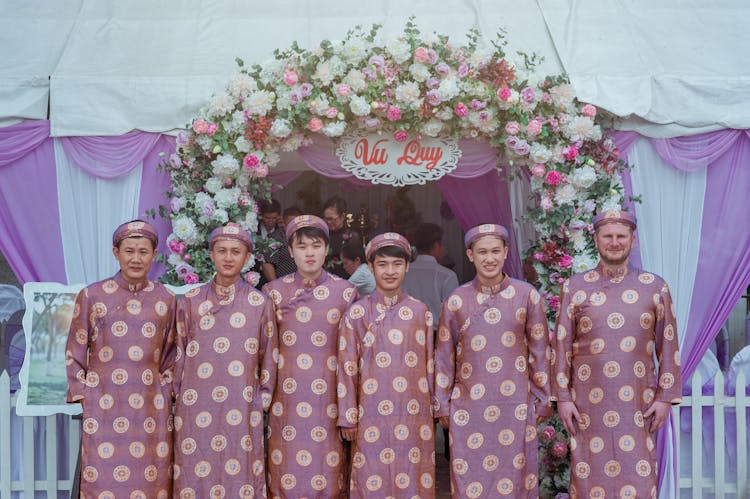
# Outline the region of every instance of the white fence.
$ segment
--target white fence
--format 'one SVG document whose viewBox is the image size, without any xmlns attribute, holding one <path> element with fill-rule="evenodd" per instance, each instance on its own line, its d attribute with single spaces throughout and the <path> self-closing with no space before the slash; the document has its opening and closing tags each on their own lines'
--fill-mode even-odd
<svg viewBox="0 0 750 499">
<path fill-rule="evenodd" d="M 744 375 L 740 372 L 735 386 L 740 387 L 735 396 L 724 395 L 724 376 L 719 372 L 714 379 L 714 394 L 703 396 L 701 391 L 702 381 L 697 372 L 692 378 L 692 395 L 683 397 L 683 405 L 673 409 L 677 424 L 677 445 L 676 454 L 679 458 L 679 498 L 750 498 L 750 484 L 748 480 L 748 445 L 747 435 L 750 401 L 744 390 L 746 383 Z M 45 497 L 50 498 L 67 497 L 71 489 L 78 451 L 78 445 L 65 445 L 58 422 L 63 420 L 68 427 L 70 442 L 78 442 L 80 437 L 79 421 L 59 416 L 15 418 L 22 423 L 22 428 L 11 428 L 11 411 L 15 412 L 15 398 L 9 395 L 10 389 L 8 374 L 3 372 L 0 376 L 0 499 Z M 21 479 L 13 479 L 11 459 L 21 460 Z M 35 441 L 35 429 L 43 420 L 46 427 L 44 441 Z M 36 464 L 36 469 L 44 469 L 44 479 L 35 476 L 35 463 L 42 452 L 47 457 L 43 465 Z M 67 455 L 68 469 L 59 477 L 58 459 L 59 455 Z M 700 431 L 683 432 L 680 428 L 680 411 L 683 411 L 682 423 Z M 21 444 L 17 446 L 22 455 L 10 455 L 13 440 Z M 727 430 L 737 429 L 732 443 L 726 441 Z"/>
</svg>

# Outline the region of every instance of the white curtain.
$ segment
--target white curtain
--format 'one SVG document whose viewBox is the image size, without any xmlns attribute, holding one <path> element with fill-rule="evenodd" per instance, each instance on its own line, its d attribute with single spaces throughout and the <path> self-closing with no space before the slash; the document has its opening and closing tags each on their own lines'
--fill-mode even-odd
<svg viewBox="0 0 750 499">
<path fill-rule="evenodd" d="M 706 181 L 706 169 L 691 173 L 682 172 L 665 163 L 647 139 L 641 138 L 633 147 L 629 155 L 629 161 L 633 166 L 631 174 L 634 195 L 643 195 L 643 202 L 635 205 L 638 222 L 638 236 L 643 267 L 663 277 L 670 286 L 675 307 L 678 332 L 684 331 L 688 316 L 697 267 Z M 678 479 L 674 474 L 671 466 L 667 466 L 665 480 L 660 492 L 660 499 L 671 499 Z M 675 448 L 668 447 L 668 463 L 675 458 Z M 671 429 L 668 442 L 672 441 Z"/>
<path fill-rule="evenodd" d="M 111 238 L 114 228 L 126 221 L 137 218 L 141 179 L 142 165 L 138 166 L 125 175 L 112 179 L 104 179 L 92 176 L 70 161 L 67 156 L 60 141 L 54 140 L 54 147 L 56 165 L 62 240 L 66 273 L 68 283 L 90 283 L 114 275 L 119 268 L 112 254 Z"/>
</svg>

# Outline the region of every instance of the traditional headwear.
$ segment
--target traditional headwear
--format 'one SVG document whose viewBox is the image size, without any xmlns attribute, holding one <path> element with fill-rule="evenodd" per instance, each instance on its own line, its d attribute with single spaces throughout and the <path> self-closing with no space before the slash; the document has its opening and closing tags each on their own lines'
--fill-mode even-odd
<svg viewBox="0 0 750 499">
<path fill-rule="evenodd" d="M 155 248 L 158 244 L 158 235 L 154 227 L 149 223 L 139 220 L 122 223 L 113 233 L 113 246 L 118 246 L 125 238 L 140 237 L 145 238 L 151 241 Z"/>
<path fill-rule="evenodd" d="M 599 228 L 600 226 L 611 223 L 619 223 L 630 226 L 634 231 L 637 225 L 637 221 L 635 215 L 629 211 L 615 210 L 608 210 L 598 214 L 593 219 L 593 225 L 595 230 Z"/>
<path fill-rule="evenodd" d="M 322 230 L 328 238 L 329 234 L 329 229 L 325 221 L 318 217 L 313 215 L 299 215 L 290 221 L 286 226 L 285 233 L 287 241 L 290 241 L 292 235 L 298 230 L 305 227 L 314 227 Z"/>
<path fill-rule="evenodd" d="M 466 249 L 468 249 L 478 240 L 486 236 L 492 236 L 503 240 L 507 245 L 509 237 L 509 232 L 504 226 L 497 224 L 482 224 L 469 229 L 464 236 L 464 244 Z"/>
<path fill-rule="evenodd" d="M 385 247 L 392 246 L 397 247 L 405 251 L 410 258 L 411 256 L 411 246 L 408 240 L 403 236 L 394 232 L 385 232 L 387 233 L 380 234 L 376 236 L 366 245 L 365 250 L 366 258 L 369 262 L 371 254 L 380 249 Z"/>
<path fill-rule="evenodd" d="M 215 228 L 211 233 L 209 239 L 209 249 L 213 249 L 215 243 L 220 240 L 236 240 L 241 242 L 247 247 L 248 251 L 252 251 L 253 246 L 253 242 L 251 234 L 236 223 L 229 223 L 223 226 Z"/>
</svg>

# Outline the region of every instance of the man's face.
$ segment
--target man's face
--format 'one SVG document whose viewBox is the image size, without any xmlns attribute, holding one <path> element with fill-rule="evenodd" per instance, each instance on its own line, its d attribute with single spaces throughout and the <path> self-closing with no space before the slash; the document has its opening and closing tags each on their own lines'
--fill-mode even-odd
<svg viewBox="0 0 750 499">
<path fill-rule="evenodd" d="M 324 220 L 328 226 L 330 231 L 336 231 L 340 230 L 343 226 L 344 220 L 344 213 L 338 213 L 334 207 L 330 207 L 324 210 L 323 215 Z"/>
<path fill-rule="evenodd" d="M 377 255 L 369 265 L 374 275 L 377 290 L 382 294 L 388 296 L 396 294 L 399 290 L 408 269 L 408 264 L 404 258 L 391 256 Z"/>
<path fill-rule="evenodd" d="M 153 247 L 151 241 L 145 238 L 126 238 L 120 243 L 119 247 L 113 247 L 113 253 L 120 266 L 121 273 L 125 280 L 132 283 L 136 283 L 145 279 L 149 271 L 157 253 Z"/>
<path fill-rule="evenodd" d="M 239 241 L 231 239 L 220 239 L 214 244 L 213 248 L 210 252 L 210 258 L 216 269 L 217 274 L 226 282 L 232 282 L 238 279 L 244 266 L 249 262 L 251 255 L 246 246 Z"/>
<path fill-rule="evenodd" d="M 280 216 L 278 212 L 269 212 L 261 215 L 261 220 L 264 226 L 267 230 L 271 231 L 276 228 Z"/>
<path fill-rule="evenodd" d="M 627 262 L 635 240 L 635 236 L 632 230 L 629 226 L 618 223 L 609 223 L 599 227 L 594 236 L 595 245 L 600 255 L 601 261 L 606 265 L 621 265 Z"/>
<path fill-rule="evenodd" d="M 360 266 L 359 258 L 354 260 L 347 258 L 341 253 L 340 258 L 344 271 L 351 276 L 356 270 Z"/>
<path fill-rule="evenodd" d="M 294 236 L 290 249 L 291 255 L 295 262 L 300 275 L 308 279 L 315 279 L 320 275 L 328 249 L 328 246 L 323 239 L 313 239 L 303 235 L 301 236 Z"/>
<path fill-rule="evenodd" d="M 502 270 L 508 253 L 508 249 L 503 240 L 493 236 L 485 236 L 475 242 L 470 249 L 466 251 L 467 256 L 474 265 L 480 281 L 493 283 L 498 282 L 502 279 L 503 274 Z"/>
</svg>

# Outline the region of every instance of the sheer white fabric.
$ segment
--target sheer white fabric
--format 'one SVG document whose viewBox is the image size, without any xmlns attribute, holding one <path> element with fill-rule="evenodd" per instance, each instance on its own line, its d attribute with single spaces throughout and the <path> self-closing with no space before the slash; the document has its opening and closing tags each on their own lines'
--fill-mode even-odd
<svg viewBox="0 0 750 499">
<path fill-rule="evenodd" d="M 122 222 L 137 218 L 140 192 L 142 165 L 138 166 L 128 173 L 114 179 L 103 179 L 91 176 L 76 165 L 69 161 L 59 141 L 55 140 L 54 147 L 57 170 L 57 176 L 61 230 L 65 267 L 68 283 L 89 283 L 113 275 L 119 268 L 112 254 L 111 236 L 115 228 Z"/>
</svg>

